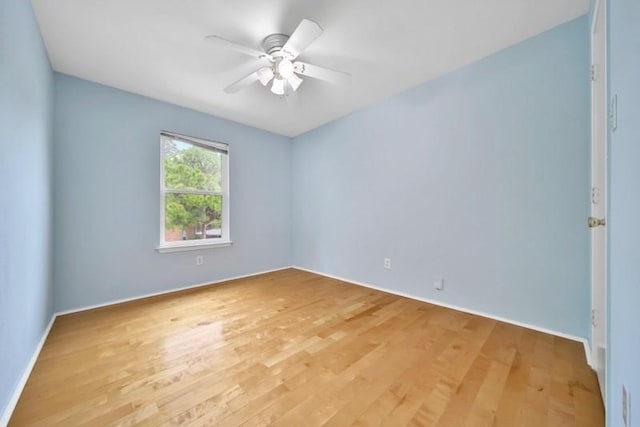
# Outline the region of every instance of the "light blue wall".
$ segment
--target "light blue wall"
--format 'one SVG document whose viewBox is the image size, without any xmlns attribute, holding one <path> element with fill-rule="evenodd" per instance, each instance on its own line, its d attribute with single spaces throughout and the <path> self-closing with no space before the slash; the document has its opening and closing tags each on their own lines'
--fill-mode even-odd
<svg viewBox="0 0 640 427">
<path fill-rule="evenodd" d="M 52 313 L 51 262 L 51 140 L 54 126 L 54 254 L 55 309 L 72 309 L 285 266 L 293 263 L 312 269 L 581 336 L 588 336 L 589 287 L 588 278 L 588 234 L 583 224 L 588 211 L 588 68 L 587 19 L 581 18 L 472 65 L 292 140 L 242 125 L 64 75 L 52 74 L 28 1 L 1 2 L 0 105 L 2 154 L 0 165 L 0 410 L 5 407 Z M 232 247 L 170 254 L 157 254 L 159 219 L 159 131 L 164 129 L 230 143 Z M 637 211 L 637 203 L 628 211 L 612 211 L 612 254 L 627 253 L 612 262 L 612 312 L 631 313 L 622 304 L 637 295 L 638 271 L 628 266 L 632 251 L 623 252 L 625 240 L 616 240 L 615 216 Z M 611 380 L 614 388 L 633 366 L 619 348 L 632 331 L 610 332 L 612 358 L 621 358 Z M 627 153 L 613 152 L 612 183 L 623 173 L 638 181 L 631 163 L 634 147 L 627 143 Z M 446 278 L 446 292 L 435 293 L 431 281 L 440 274 Z M 383 256 L 393 258 L 392 270 L 382 269 Z M 195 255 L 205 255 L 205 266 L 195 267 Z M 612 207 L 623 189 L 613 187 Z M 613 81 L 631 88 L 628 76 Z M 612 315 L 612 325 L 625 320 Z"/>
<path fill-rule="evenodd" d="M 464 68 L 293 139 L 293 260 L 295 265 L 413 295 L 428 298 L 578 336 L 588 337 L 590 304 L 588 211 L 589 153 L 588 18 L 582 17 Z M 445 276 L 445 292 L 433 290 L 433 278 Z M 383 269 L 383 257 L 392 258 L 392 270 Z"/>
<path fill-rule="evenodd" d="M 55 302 L 57 310 L 73 309 L 281 267 L 290 266 L 290 153 L 290 139 L 186 109 L 61 74 L 55 74 L 54 232 Z M 155 251 L 159 241 L 159 136 L 161 129 L 228 143 L 230 147 L 230 182 L 231 238 L 235 243 L 230 247 L 187 252 L 161 254 Z M 195 266 L 195 255 L 204 255 L 204 266 Z"/>
<path fill-rule="evenodd" d="M 631 425 L 640 427 L 640 330 L 638 326 L 638 307 L 640 303 L 640 79 L 640 3 L 636 0 L 609 0 L 609 61 L 610 95 L 617 94 L 618 100 L 617 128 L 610 136 L 610 177 L 609 248 L 609 296 L 608 351 L 609 361 L 607 418 L 609 426 L 622 426 L 622 387 L 624 383 L 631 394 Z"/>
<path fill-rule="evenodd" d="M 4 411 L 52 315 L 51 257 L 51 195 L 50 184 L 52 132 L 51 128 L 52 88 L 52 71 L 29 2 L 21 0 L 1 0 L 0 5 L 0 418 Z"/>
</svg>

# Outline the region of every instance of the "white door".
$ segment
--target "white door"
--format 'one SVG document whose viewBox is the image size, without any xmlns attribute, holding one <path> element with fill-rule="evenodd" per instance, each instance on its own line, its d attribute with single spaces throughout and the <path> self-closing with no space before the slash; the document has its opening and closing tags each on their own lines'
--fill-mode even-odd
<svg viewBox="0 0 640 427">
<path fill-rule="evenodd" d="M 607 114 L 606 59 L 606 0 L 597 0 L 591 26 L 591 49 L 592 77 L 591 85 L 592 101 L 591 186 L 591 217 L 589 223 L 591 234 L 591 268 L 592 302 L 592 340 L 591 352 L 593 368 L 596 370 L 604 402 L 606 354 L 606 232 L 605 218 L 607 199 L 606 188 L 607 142 L 608 120 Z"/>
</svg>

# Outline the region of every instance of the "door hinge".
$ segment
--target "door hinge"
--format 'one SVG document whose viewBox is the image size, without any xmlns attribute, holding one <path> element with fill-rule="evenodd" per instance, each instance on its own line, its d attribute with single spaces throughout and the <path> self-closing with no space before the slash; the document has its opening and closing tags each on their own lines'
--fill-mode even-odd
<svg viewBox="0 0 640 427">
<path fill-rule="evenodd" d="M 609 123 L 610 131 L 612 132 L 616 131 L 617 127 L 617 94 L 611 98 L 611 100 L 609 112 Z"/>
<path fill-rule="evenodd" d="M 592 187 L 591 192 L 591 198 L 592 204 L 596 205 L 599 203 L 600 197 L 600 192 L 598 187 Z"/>
<path fill-rule="evenodd" d="M 596 81 L 598 76 L 597 75 L 597 68 L 596 64 L 592 64 L 590 68 L 591 79 L 592 81 Z"/>
<path fill-rule="evenodd" d="M 596 316 L 596 311 L 597 310 L 593 309 L 591 311 L 591 323 L 593 327 L 597 327 Z"/>
</svg>

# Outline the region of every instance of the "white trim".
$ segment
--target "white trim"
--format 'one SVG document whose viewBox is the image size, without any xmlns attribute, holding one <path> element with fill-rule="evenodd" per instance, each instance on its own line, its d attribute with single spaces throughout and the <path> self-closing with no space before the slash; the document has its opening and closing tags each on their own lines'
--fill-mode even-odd
<svg viewBox="0 0 640 427">
<path fill-rule="evenodd" d="M 60 316 L 85 311 L 109 306 L 133 301 L 146 298 L 192 289 L 218 284 L 224 282 L 260 275 L 293 268 L 292 266 L 285 266 L 279 268 L 242 275 L 207 282 L 173 289 L 126 298 L 88 306 L 77 308 L 56 312 L 56 316 Z"/>
<path fill-rule="evenodd" d="M 160 179 L 159 183 L 160 187 L 160 201 L 159 212 L 160 216 L 159 227 L 159 246 L 163 245 L 165 241 L 165 230 L 166 226 L 165 209 L 166 198 L 165 189 L 165 174 L 164 170 L 165 156 L 165 138 L 161 132 L 160 137 L 160 144 L 159 148 L 160 160 Z"/>
<path fill-rule="evenodd" d="M 597 24 L 600 17 L 600 0 L 596 0 L 595 2 L 594 13 L 592 17 L 591 28 L 591 34 L 595 34 Z"/>
<path fill-rule="evenodd" d="M 185 135 L 163 130 L 161 131 L 161 135 L 184 142 L 194 145 L 198 145 L 207 147 L 211 147 L 215 148 L 220 151 L 227 153 L 230 145 L 228 144 L 217 141 L 211 140 Z"/>
<path fill-rule="evenodd" d="M 57 313 L 54 313 L 51 318 L 37 346 L 32 355 L 32 356 L 19 381 L 0 418 L 0 426 L 7 426 L 19 399 L 41 351 L 57 316 Z"/>
<path fill-rule="evenodd" d="M 591 98 L 590 103 L 591 132 L 590 151 L 591 160 L 590 179 L 590 187 L 599 189 L 600 199 L 596 205 L 591 200 L 589 216 L 605 219 L 609 212 L 608 171 L 607 155 L 609 148 L 610 125 L 609 120 L 609 94 L 607 68 L 608 59 L 607 30 L 607 0 L 596 0 L 594 4 L 590 36 L 590 64 L 596 70 L 595 80 L 591 78 L 590 85 Z M 608 259 L 608 226 L 590 229 L 590 272 L 591 320 L 590 324 L 591 340 L 589 352 L 591 356 L 592 367 L 596 372 L 603 402 L 607 409 L 606 383 L 607 371 L 607 327 Z"/>
<path fill-rule="evenodd" d="M 584 338 L 580 339 L 582 340 L 584 348 L 586 360 L 588 365 L 594 370 L 595 370 L 595 368 L 592 361 L 592 356 L 590 343 L 588 339 Z"/>
<path fill-rule="evenodd" d="M 165 208 L 166 194 L 171 193 L 176 194 L 180 193 L 210 195 L 218 195 L 222 197 L 222 205 L 221 232 L 223 240 L 217 243 L 210 244 L 207 246 L 228 246 L 231 244 L 230 231 L 230 209 L 229 150 L 229 145 L 224 143 L 187 136 L 165 131 L 161 131 L 160 136 L 160 227 L 159 235 L 160 237 L 160 243 L 156 249 L 159 252 L 173 252 L 187 250 L 195 250 L 200 248 L 195 248 L 165 249 L 172 246 L 172 242 L 165 242 L 165 225 L 166 217 Z M 207 147 L 223 151 L 222 156 L 224 156 L 221 162 L 221 181 L 222 191 L 217 192 L 213 191 L 181 190 L 167 189 L 165 185 L 165 172 L 164 168 L 165 160 L 165 143 L 167 138 L 173 138 L 182 139 L 182 141 L 206 148 Z"/>
<path fill-rule="evenodd" d="M 202 195 L 206 195 L 223 196 L 224 194 L 223 192 L 217 191 L 202 190 L 182 189 L 166 189 L 164 190 L 166 194 L 183 194 Z"/>
<path fill-rule="evenodd" d="M 222 183 L 222 188 L 225 190 L 222 196 L 222 229 L 221 227 L 222 234 L 222 238 L 228 241 L 231 241 L 230 224 L 231 220 L 230 207 L 230 181 L 229 177 L 230 161 L 230 149 L 228 145 L 227 146 L 226 160 L 222 162 L 221 168 L 222 167 L 221 177 Z"/>
<path fill-rule="evenodd" d="M 56 312 L 52 315 L 51 319 L 42 336 L 15 390 L 0 418 L 0 426 L 3 427 L 7 426 L 28 379 L 35 364 L 44 345 L 56 318 L 65 315 L 108 306 L 136 300 L 201 287 L 217 284 L 224 282 L 265 274 L 292 268 L 292 266 L 286 266 L 284 267 L 258 272 L 219 280 L 211 282 L 203 283 L 140 296 L 79 308 Z"/>
<path fill-rule="evenodd" d="M 388 293 L 407 298 L 459 311 L 488 318 L 541 332 L 579 342 L 583 344 L 588 365 L 592 368 L 588 340 L 585 338 L 529 324 L 506 318 L 483 312 L 454 305 L 435 300 L 419 297 L 401 292 L 352 280 L 337 276 L 293 265 L 292 268 L 323 276 L 356 285 Z"/>
<path fill-rule="evenodd" d="M 7 426 L 9 421 L 21 394 L 53 325 L 55 319 L 59 316 L 95 309 L 151 297 L 217 284 L 224 282 L 270 273 L 292 268 L 368 288 L 452 309 L 489 318 L 576 341 L 583 343 L 587 362 L 592 367 L 588 341 L 584 338 L 555 331 L 473 310 L 467 309 L 433 300 L 425 299 L 380 287 L 374 286 L 305 268 L 292 265 L 264 271 L 184 287 L 128 298 L 113 301 L 54 313 L 19 382 L 0 419 L 0 426 Z"/>
<path fill-rule="evenodd" d="M 232 245 L 234 243 L 231 241 L 211 241 L 215 239 L 208 239 L 202 243 L 197 240 L 193 241 L 180 241 L 173 244 L 167 244 L 156 247 L 156 251 L 161 253 L 165 253 L 185 251 L 200 250 L 209 249 L 217 247 L 227 247 Z"/>
</svg>

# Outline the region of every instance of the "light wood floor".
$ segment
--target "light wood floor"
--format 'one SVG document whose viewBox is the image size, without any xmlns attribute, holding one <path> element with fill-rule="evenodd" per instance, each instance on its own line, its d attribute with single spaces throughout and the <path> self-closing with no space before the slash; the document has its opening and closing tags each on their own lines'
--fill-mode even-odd
<svg viewBox="0 0 640 427">
<path fill-rule="evenodd" d="M 279 425 L 296 426 L 329 425 L 552 426 L 603 426 L 603 408 L 594 374 L 586 364 L 582 344 L 523 328 L 403 298 L 292 269 L 208 287 L 61 317 L 56 320 L 9 425 L 73 426 L 130 425 Z"/>
</svg>

